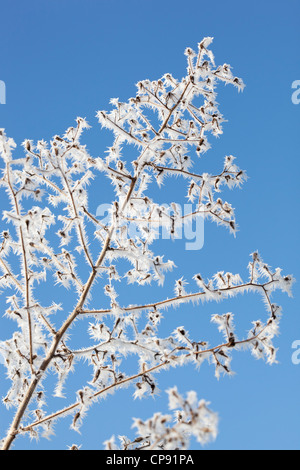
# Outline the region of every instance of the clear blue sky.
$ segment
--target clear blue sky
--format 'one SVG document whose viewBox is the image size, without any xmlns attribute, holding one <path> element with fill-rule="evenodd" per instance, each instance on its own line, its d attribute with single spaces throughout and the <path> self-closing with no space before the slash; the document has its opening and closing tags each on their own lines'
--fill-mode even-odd
<svg viewBox="0 0 300 470">
<path fill-rule="evenodd" d="M 12 0 L 1 3 L 1 56 L 0 79 L 6 82 L 8 103 L 0 106 L 0 124 L 19 145 L 25 138 L 47 140 L 69 127 L 77 116 L 85 116 L 93 127 L 84 138 L 93 156 L 101 156 L 111 142 L 109 133 L 101 133 L 94 114 L 98 109 L 108 109 L 111 96 L 126 100 L 135 94 L 134 83 L 143 78 L 156 79 L 168 71 L 180 79 L 185 73 L 186 64 L 183 52 L 186 46 L 195 47 L 204 36 L 214 36 L 213 49 L 217 63 L 231 63 L 236 74 L 244 79 L 247 87 L 242 95 L 230 87 L 221 87 L 219 97 L 222 111 L 228 121 L 224 126 L 224 135 L 214 145 L 203 161 L 203 172 L 219 168 L 225 155 L 232 154 L 237 157 L 239 166 L 247 171 L 249 179 L 242 190 L 236 190 L 225 195 L 235 208 L 240 230 L 235 240 L 224 228 L 207 223 L 205 227 L 205 246 L 200 252 L 184 252 L 179 242 L 157 245 L 158 254 L 163 249 L 178 267 L 162 288 L 152 287 L 152 294 L 156 299 L 171 295 L 174 280 L 182 275 L 189 279 L 199 271 L 206 277 L 219 270 L 238 272 L 245 277 L 250 253 L 258 249 L 265 261 L 300 280 L 299 257 L 299 143 L 300 105 L 291 104 L 292 82 L 300 79 L 299 55 L 300 37 L 299 27 L 300 5 L 298 0 L 229 1 L 129 0 Z M 300 314 L 299 287 L 296 283 L 293 300 L 278 294 L 273 298 L 284 310 L 280 336 L 277 340 L 279 365 L 270 367 L 245 353 L 234 354 L 233 367 L 237 374 L 234 378 L 215 380 L 213 368 L 205 367 L 199 372 L 189 369 L 181 369 L 160 375 L 160 390 L 178 384 L 181 391 L 196 389 L 199 396 L 211 400 L 211 407 L 220 414 L 220 432 L 217 441 L 208 449 L 299 449 L 299 404 L 300 366 L 291 364 L 292 342 L 300 338 Z M 67 432 L 70 423 L 68 418 L 57 425 L 58 437 L 40 443 L 43 449 L 64 448 L 74 442 L 83 444 L 83 448 L 102 448 L 102 442 L 113 434 L 130 434 L 131 416 L 148 417 L 158 410 L 166 411 L 166 398 L 163 392 L 158 399 L 130 402 L 130 388 L 94 407 L 83 428 L 81 437 L 72 431 Z M 222 304 L 210 304 L 191 311 L 190 306 L 165 315 L 165 322 L 193 328 L 204 338 L 212 332 L 209 320 L 210 314 L 235 312 L 236 323 L 247 329 L 251 321 L 266 317 L 260 299 L 249 297 Z M 95 211 L 100 202 L 108 202 L 105 190 L 107 183 L 96 187 L 89 207 Z M 137 303 L 150 293 L 123 290 L 122 303 Z M 13 326 L 1 318 L 0 340 L 6 339 Z M 7 429 L 9 414 L 2 408 L 0 414 L 0 435 Z M 2 366 L 0 372 L 0 396 L 5 394 L 7 384 Z M 29 442 L 24 439 L 18 439 L 16 449 L 29 448 Z M 86 372 L 83 365 L 80 378 L 72 379 L 72 387 L 81 386 L 80 380 Z M 52 404 L 54 410 L 75 400 L 72 394 L 66 403 Z M 176 194 L 175 185 L 171 182 L 170 192 Z"/>
</svg>

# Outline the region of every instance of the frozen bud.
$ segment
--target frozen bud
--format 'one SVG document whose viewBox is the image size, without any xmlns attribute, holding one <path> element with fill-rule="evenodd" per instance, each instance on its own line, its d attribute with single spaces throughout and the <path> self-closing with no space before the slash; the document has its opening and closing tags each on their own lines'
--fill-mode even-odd
<svg viewBox="0 0 300 470">
<path fill-rule="evenodd" d="M 193 56 L 191 57 L 195 56 L 195 52 L 189 47 L 185 49 L 185 55 L 188 56 Z"/>
</svg>

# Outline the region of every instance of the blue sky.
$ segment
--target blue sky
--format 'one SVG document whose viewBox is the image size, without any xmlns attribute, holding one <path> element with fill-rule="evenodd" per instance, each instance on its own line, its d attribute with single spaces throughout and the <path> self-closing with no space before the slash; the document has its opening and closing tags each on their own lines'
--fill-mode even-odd
<svg viewBox="0 0 300 470">
<path fill-rule="evenodd" d="M 228 62 L 247 85 L 242 95 L 231 87 L 220 86 L 219 95 L 220 110 L 228 121 L 224 126 L 224 134 L 218 141 L 210 139 L 212 148 L 203 159 L 203 171 L 212 172 L 221 166 L 224 156 L 233 153 L 239 166 L 247 171 L 249 179 L 243 187 L 225 195 L 236 209 L 239 230 L 236 239 L 223 228 L 206 222 L 204 248 L 198 252 L 186 252 L 179 241 L 157 244 L 157 251 L 174 260 L 177 268 L 166 281 L 164 288 L 153 287 L 145 291 L 123 289 L 120 295 L 124 304 L 136 303 L 145 298 L 164 298 L 172 295 L 174 280 L 184 275 L 189 280 L 197 271 L 208 277 L 220 270 L 239 272 L 246 279 L 250 253 L 258 249 L 265 261 L 275 268 L 279 266 L 300 280 L 299 257 L 299 140 L 300 106 L 291 103 L 292 83 L 300 79 L 299 60 L 299 23 L 300 5 L 298 0 L 241 2 L 236 0 L 205 2 L 201 0 L 182 2 L 175 0 L 88 0 L 84 1 L 72 0 L 13 0 L 1 4 L 1 56 L 0 79 L 6 83 L 6 105 L 0 105 L 0 125 L 19 145 L 25 138 L 50 140 L 54 134 L 62 134 L 78 116 L 86 117 L 93 128 L 83 137 L 90 153 L 101 157 L 112 140 L 109 133 L 101 132 L 95 116 L 97 109 L 108 109 L 110 98 L 117 97 L 124 101 L 135 95 L 135 83 L 144 78 L 157 79 L 168 71 L 180 79 L 185 73 L 186 65 L 183 53 L 186 46 L 195 47 L 204 36 L 214 36 L 213 49 L 217 64 Z M 299 286 L 295 284 L 293 300 L 277 293 L 273 299 L 284 307 L 280 336 L 277 340 L 279 364 L 271 367 L 257 361 L 247 353 L 234 354 L 235 378 L 215 380 L 213 368 L 205 367 L 199 372 L 187 368 L 160 375 L 161 397 L 132 402 L 130 389 L 121 392 L 95 407 L 83 426 L 81 437 L 68 429 L 70 423 L 67 418 L 57 426 L 58 435 L 50 441 L 41 441 L 39 445 L 45 449 L 65 448 L 74 442 L 82 443 L 83 448 L 101 448 L 104 440 L 114 434 L 130 434 L 131 416 L 149 417 L 156 410 L 166 411 L 167 402 L 163 390 L 178 383 L 181 391 L 196 389 L 199 396 L 211 400 L 211 407 L 220 414 L 220 432 L 217 441 L 208 449 L 299 449 L 299 405 L 300 367 L 292 364 L 292 343 L 300 338 L 299 302 Z M 211 314 L 233 311 L 238 324 L 247 329 L 252 321 L 264 317 L 264 308 L 259 299 L 250 296 L 221 304 L 194 308 L 187 307 L 165 315 L 166 325 L 186 325 L 187 329 L 196 328 L 204 338 Z M 90 208 L 95 211 L 100 203 L 109 201 L 110 188 L 104 180 L 93 192 Z M 7 429 L 10 413 L 0 408 L 0 435 Z M 1 319 L 0 340 L 6 339 L 12 328 L 7 319 Z M 0 373 L 0 395 L 5 395 L 7 385 L 2 367 Z M 79 377 L 72 379 L 72 387 L 80 386 L 86 371 L 82 365 Z M 29 448 L 29 441 L 21 439 L 16 442 L 16 449 Z M 168 194 L 176 196 L 177 186 L 171 180 Z M 54 410 L 74 400 L 72 393 L 67 403 L 52 404 Z M 4 199 L 0 197 L 0 210 L 4 208 Z"/>
</svg>

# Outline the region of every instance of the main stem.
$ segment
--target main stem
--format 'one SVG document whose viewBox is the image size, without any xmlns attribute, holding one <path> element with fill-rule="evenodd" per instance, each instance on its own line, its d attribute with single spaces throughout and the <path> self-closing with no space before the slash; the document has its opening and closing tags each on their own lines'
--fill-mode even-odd
<svg viewBox="0 0 300 470">
<path fill-rule="evenodd" d="M 106 255 L 107 250 L 109 246 L 111 238 L 115 229 L 115 225 L 113 223 L 106 238 L 103 248 L 86 284 L 83 292 L 74 310 L 70 315 L 57 333 L 47 354 L 39 369 L 31 383 L 17 411 L 3 444 L 2 450 L 9 450 L 18 433 L 18 429 L 22 418 L 33 395 L 39 382 L 40 381 L 52 360 L 59 344 L 63 336 L 70 326 L 81 312 L 95 279 L 97 275 L 97 270 L 101 265 Z M 174 112 L 183 98 L 190 85 L 189 79 L 178 101 L 171 109 L 165 121 L 159 130 L 155 138 L 162 134 Z M 128 203 L 130 199 L 135 186 L 139 177 L 138 173 L 136 176 L 131 178 L 131 184 L 120 212 L 122 212 Z"/>
</svg>

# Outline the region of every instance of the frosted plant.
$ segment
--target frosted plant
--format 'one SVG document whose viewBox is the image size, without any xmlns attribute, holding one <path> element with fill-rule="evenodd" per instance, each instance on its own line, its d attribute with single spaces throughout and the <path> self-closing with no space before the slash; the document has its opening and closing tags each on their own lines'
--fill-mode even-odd
<svg viewBox="0 0 300 470">
<path fill-rule="evenodd" d="M 85 119 L 77 118 L 76 127 L 70 127 L 63 136 L 56 135 L 50 142 L 26 140 L 23 144 L 25 156 L 13 157 L 16 145 L 1 129 L 0 134 L 0 154 L 3 162 L 0 186 L 9 196 L 10 208 L 3 213 L 4 224 L 0 249 L 1 291 L 6 293 L 7 309 L 4 316 L 16 322 L 16 330 L 10 338 L 0 344 L 0 350 L 11 386 L 3 400 L 5 407 L 15 409 L 11 425 L 2 442 L 2 448 L 7 451 L 18 436 L 27 434 L 31 437 L 48 436 L 55 432 L 55 423 L 59 418 L 71 415 L 71 428 L 78 430 L 91 406 L 108 394 L 132 384 L 134 398 L 155 393 L 157 388 L 157 372 L 191 363 L 198 366 L 207 361 L 214 366 L 216 375 L 231 374 L 232 351 L 247 348 L 257 357 L 272 363 L 276 361 L 276 349 L 272 341 L 277 332 L 282 309 L 271 301 L 271 294 L 278 289 L 291 294 L 292 276 L 282 276 L 280 269 L 272 270 L 255 251 L 249 264 L 249 279 L 243 281 L 239 275 L 219 271 L 210 281 L 197 274 L 193 277 L 195 288 L 187 292 L 187 282 L 181 277 L 176 283 L 174 297 L 137 305 L 120 305 L 116 285 L 121 281 L 140 285 L 163 282 L 165 274 L 174 264 L 149 249 L 157 236 L 158 222 L 174 236 L 177 230 L 198 217 L 208 218 L 236 233 L 236 225 L 233 207 L 220 197 L 222 187 L 239 187 L 246 178 L 245 172 L 239 169 L 233 156 L 227 156 L 218 174 L 198 173 L 198 158 L 209 149 L 209 134 L 218 137 L 222 132 L 223 118 L 218 109 L 216 87 L 219 82 L 231 84 L 241 91 L 244 86 L 242 80 L 234 76 L 229 65 L 215 66 L 213 53 L 208 49 L 212 38 L 205 38 L 198 46 L 197 53 L 188 47 L 185 52 L 188 63 L 187 74 L 181 81 L 168 74 L 156 81 L 145 80 L 138 83 L 136 96 L 125 103 L 113 98 L 111 112 L 99 111 L 97 115 L 101 125 L 113 131 L 114 139 L 104 158 L 92 158 L 81 141 L 82 133 L 89 127 Z M 246 292 L 257 292 L 263 299 L 269 316 L 265 322 L 255 321 L 243 339 L 237 337 L 232 314 L 216 315 L 211 318 L 225 338 L 213 346 L 192 336 L 181 325 L 164 338 L 159 334 L 163 311 L 188 303 L 223 300 Z M 187 435 L 196 435 L 202 443 L 216 434 L 216 420 L 203 403 L 196 407 L 192 391 L 186 403 L 175 390 L 183 412 L 177 424 L 168 428 L 162 415 L 157 414 L 151 422 L 134 421 L 143 445 L 148 438 L 150 448 L 187 445 Z M 64 396 L 68 375 L 83 359 L 91 368 L 91 378 L 77 393 L 77 398 L 62 409 L 47 414 L 46 376 L 57 374 L 56 397 Z M 194 205 L 192 213 L 181 215 L 176 202 L 171 213 L 149 196 L 148 186 L 158 183 L 159 188 L 172 175 L 183 178 L 187 184 L 187 196 Z M 101 173 L 108 177 L 115 190 L 115 199 L 110 206 L 108 223 L 90 212 L 88 184 Z M 68 331 L 78 320 L 89 319 L 90 345 L 83 344 L 76 350 L 70 346 Z M 49 293 L 49 285 L 54 299 L 61 295 L 62 285 L 74 308 L 67 311 L 63 304 L 42 305 L 39 299 L 45 287 Z M 126 371 L 125 358 L 129 355 L 136 356 L 136 372 L 132 375 Z M 136 156 L 131 162 L 123 155 L 130 149 Z M 128 439 L 124 437 L 123 448 L 134 446 Z M 209 432 L 202 434 L 203 421 Z M 99 288 L 103 293 L 103 299 L 99 298 Z M 191 399 L 194 407 L 187 409 Z"/>
</svg>

